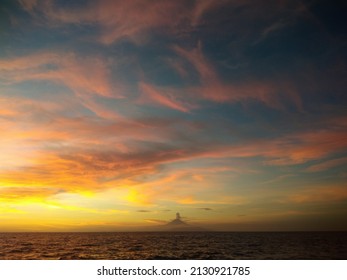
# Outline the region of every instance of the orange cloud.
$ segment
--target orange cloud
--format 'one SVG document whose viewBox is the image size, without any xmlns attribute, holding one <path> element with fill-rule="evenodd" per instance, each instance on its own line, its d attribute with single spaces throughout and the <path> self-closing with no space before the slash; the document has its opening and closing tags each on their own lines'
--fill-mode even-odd
<svg viewBox="0 0 347 280">
<path fill-rule="evenodd" d="M 226 205 L 239 205 L 246 204 L 248 200 L 244 197 L 236 196 L 221 196 L 211 197 L 208 199 L 196 199 L 195 197 L 189 196 L 177 200 L 176 202 L 180 204 L 189 205 L 215 205 L 213 204 L 221 205 L 225 204 Z"/>
<path fill-rule="evenodd" d="M 37 200 L 41 200 L 56 194 L 60 193 L 62 190 L 49 187 L 42 187 L 42 188 L 33 186 L 35 187 L 10 187 L 0 188 L 0 200 L 3 201 L 8 201 L 17 200 L 15 201 L 22 200 L 26 200 L 29 198 Z"/>
<path fill-rule="evenodd" d="M 60 187 L 73 192 L 88 190 L 97 191 L 122 185 L 141 186 L 153 190 L 146 199 L 149 203 L 154 198 L 163 199 L 168 192 L 172 192 L 173 182 L 183 181 L 202 184 L 212 172 L 232 171 L 240 175 L 251 171 L 242 168 L 199 170 L 188 170 L 184 172 L 177 172 L 162 180 L 156 179 L 145 184 L 140 176 L 157 174 L 158 169 L 175 162 L 214 158 L 262 157 L 265 163 L 275 165 L 301 164 L 311 160 L 321 159 L 345 149 L 347 141 L 347 135 L 342 126 L 333 127 L 329 130 L 319 130 L 302 133 L 296 133 L 278 138 L 265 140 L 249 140 L 241 143 L 223 144 L 214 139 L 202 145 L 198 135 L 192 134 L 191 127 L 189 142 L 181 131 L 177 131 L 177 121 L 169 120 L 146 119 L 120 122 L 102 122 L 93 118 L 69 118 L 56 115 L 62 108 L 42 101 L 42 107 L 37 104 L 37 109 L 29 111 L 31 115 L 15 115 L 17 111 L 21 112 L 32 103 L 9 98 L 2 99 L 14 116 L 10 119 L 0 120 L 0 127 L 3 131 L 0 145 L 3 151 L 0 156 L 2 164 L 0 171 L 0 181 L 6 185 L 21 187 L 25 186 Z M 49 125 L 45 122 L 36 122 L 32 116 L 44 114 L 48 114 Z M 189 128 L 190 122 L 180 122 L 179 125 Z M 326 165 L 334 165 L 342 162 L 334 161 Z M 175 199 L 184 199 L 177 195 Z"/>
</svg>

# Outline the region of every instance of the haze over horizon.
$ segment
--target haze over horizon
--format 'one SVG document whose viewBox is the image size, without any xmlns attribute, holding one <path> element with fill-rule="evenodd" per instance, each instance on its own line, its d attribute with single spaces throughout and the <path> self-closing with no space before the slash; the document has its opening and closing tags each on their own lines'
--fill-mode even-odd
<svg viewBox="0 0 347 280">
<path fill-rule="evenodd" d="M 201 1 L 141 0 L 123 1 L 3 0 L 0 5 L 0 231 L 127 231 L 168 223 L 179 211 L 187 223 L 215 230 L 248 231 L 323 230 L 347 230 L 347 66 L 346 2 L 314 0 L 252 1 L 211 0 Z"/>
</svg>

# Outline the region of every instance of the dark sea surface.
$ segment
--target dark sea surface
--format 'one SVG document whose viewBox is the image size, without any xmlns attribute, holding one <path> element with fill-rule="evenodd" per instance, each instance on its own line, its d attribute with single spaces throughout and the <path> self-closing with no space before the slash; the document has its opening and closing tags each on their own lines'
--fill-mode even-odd
<svg viewBox="0 0 347 280">
<path fill-rule="evenodd" d="M 341 232 L 221 232 L 133 232 L 129 233 L 121 232 L 111 232 L 109 233 L 0 233 L 0 259 L 75 259 L 89 259 L 93 260 L 100 259 L 141 259 L 228 259 L 300 259 L 347 259 L 347 232 Z"/>
</svg>

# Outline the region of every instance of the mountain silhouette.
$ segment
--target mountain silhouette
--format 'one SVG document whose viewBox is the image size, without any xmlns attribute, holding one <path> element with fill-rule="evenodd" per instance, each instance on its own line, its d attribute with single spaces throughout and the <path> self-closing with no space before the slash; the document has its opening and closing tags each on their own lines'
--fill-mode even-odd
<svg viewBox="0 0 347 280">
<path fill-rule="evenodd" d="M 161 226 L 161 230 L 168 231 L 205 231 L 205 229 L 187 224 L 186 222 L 182 221 L 181 217 L 179 213 L 176 213 L 176 219 L 173 220 L 165 225 Z"/>
<path fill-rule="evenodd" d="M 167 224 L 165 225 L 168 226 L 188 226 L 188 224 L 182 221 L 179 213 L 176 213 L 176 219 L 173 220 Z"/>
<path fill-rule="evenodd" d="M 209 231 L 211 230 L 200 227 L 188 224 L 187 222 L 183 221 L 179 213 L 176 213 L 176 218 L 165 224 L 161 225 L 151 226 L 139 228 L 140 231 L 164 232 L 188 232 Z"/>
</svg>

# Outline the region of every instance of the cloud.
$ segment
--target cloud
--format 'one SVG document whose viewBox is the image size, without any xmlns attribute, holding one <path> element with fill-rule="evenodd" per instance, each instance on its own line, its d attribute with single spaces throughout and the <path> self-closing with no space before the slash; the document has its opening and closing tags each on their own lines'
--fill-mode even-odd
<svg viewBox="0 0 347 280">
<path fill-rule="evenodd" d="M 213 158 L 245 158 L 251 160 L 257 157 L 264 164 L 281 166 L 298 165 L 314 160 L 321 160 L 346 149 L 347 137 L 343 118 L 332 119 L 329 123 L 329 129 L 321 129 L 321 122 L 313 126 L 311 130 L 289 133 L 264 139 L 255 137 L 246 139 L 241 135 L 238 141 L 227 142 L 220 138 L 219 128 L 215 130 L 215 123 L 207 121 L 202 122 L 154 117 L 123 120 L 103 120 L 93 117 L 82 116 L 76 117 L 64 116 L 65 106 L 70 111 L 76 111 L 80 106 L 78 100 L 71 102 L 71 97 L 57 102 L 53 100 L 35 100 L 11 97 L 1 97 L 1 102 L 6 109 L 0 121 L 0 126 L 3 136 L 0 140 L 3 150 L 0 156 L 2 162 L 9 162 L 0 169 L 0 180 L 15 186 L 32 186 L 36 184 L 44 187 L 51 186 L 73 192 L 82 192 L 86 190 L 98 192 L 110 188 L 116 188 L 124 185 L 135 188 L 137 195 L 134 200 L 144 204 L 153 204 L 166 198 L 167 194 L 174 191 L 174 182 L 186 182 L 204 184 L 213 173 L 227 172 L 242 175 L 253 171 L 242 167 L 225 167 L 205 169 L 189 169 L 161 178 L 154 175 L 173 164 L 188 162 L 194 163 Z M 204 204 L 206 200 L 195 197 L 192 193 L 178 192 L 170 198 L 177 203 L 187 204 Z M 333 160 L 322 167 L 310 167 L 311 171 L 343 163 L 338 160 Z M 16 67 L 25 68 L 26 63 L 20 62 Z M 147 191 L 144 195 L 141 187 Z M 210 200 L 217 202 L 219 198 Z M 193 192 L 195 188 L 188 188 Z"/>
<path fill-rule="evenodd" d="M 205 57 L 202 52 L 200 43 L 197 48 L 187 50 L 177 46 L 172 47 L 180 57 L 184 58 L 194 67 L 191 69 L 183 64 L 177 62 L 174 64 L 167 59 L 167 63 L 172 67 L 180 74 L 187 86 L 182 88 L 168 87 L 159 87 L 148 82 L 140 82 L 139 87 L 143 94 L 140 100 L 144 103 L 152 103 L 183 112 L 190 112 L 196 109 L 201 108 L 204 101 L 211 101 L 215 103 L 231 103 L 255 101 L 261 102 L 272 108 L 280 109 L 284 109 L 283 98 L 284 94 L 280 94 L 283 90 L 284 85 L 279 85 L 268 82 L 262 82 L 255 80 L 249 80 L 245 82 L 234 84 L 222 81 L 219 77 L 219 75 L 212 65 Z M 287 94 L 285 100 L 291 102 L 301 109 L 301 103 L 299 95 L 292 89 L 284 90 Z M 197 72 L 199 79 L 199 86 L 193 81 L 194 72 L 192 70 Z"/>
<path fill-rule="evenodd" d="M 277 159 L 269 160 L 268 163 L 277 165 L 286 164 L 300 164 L 311 160 L 323 158 L 327 156 L 341 151 L 346 148 L 347 135 L 344 131 L 336 130 L 318 130 L 316 131 L 299 133 L 295 135 L 285 137 L 282 139 L 275 141 L 275 147 L 269 151 L 269 155 L 273 157 L 277 157 Z"/>
<path fill-rule="evenodd" d="M 11 201 L 26 200 L 31 199 L 37 201 L 43 200 L 47 198 L 63 192 L 63 190 L 58 188 L 44 187 L 40 187 L 42 188 L 35 186 L 31 187 L 22 187 L 0 188 L 0 201 L 7 202 Z"/>
<path fill-rule="evenodd" d="M 212 0 L 206 0 L 204 1 L 196 1 L 195 4 L 194 8 L 192 12 L 191 19 L 191 23 L 194 27 L 195 26 L 201 23 L 203 18 L 206 13 L 225 5 L 229 1 L 222 0 L 218 1 Z"/>
<path fill-rule="evenodd" d="M 32 12 L 34 8 L 38 5 L 38 0 L 19 0 L 20 5 L 22 5 L 25 10 Z"/>
<path fill-rule="evenodd" d="M 180 26 L 179 22 L 190 19 L 194 26 L 202 19 L 204 14 L 227 5 L 234 7 L 237 4 L 226 1 L 192 1 L 189 6 L 170 1 L 155 1 L 149 5 L 144 0 L 138 0 L 130 3 L 114 1 L 102 1 L 82 6 L 77 5 L 71 9 L 66 9 L 53 1 L 49 1 L 44 4 L 40 4 L 33 2 L 23 2 L 24 8 L 28 9 L 31 13 L 35 13 L 35 9 L 46 15 L 47 20 L 68 24 L 99 24 L 103 33 L 102 40 L 106 43 L 111 43 L 123 38 L 132 38 L 136 41 L 141 40 L 140 37 L 154 29 L 161 28 L 168 30 L 167 26 Z M 196 48 L 185 49 L 177 45 L 173 46 L 173 51 L 192 65 L 199 75 L 200 79 L 200 86 L 192 85 L 184 89 L 158 87 L 150 83 L 140 82 L 139 87 L 144 94 L 145 98 L 149 102 L 183 112 L 188 112 L 197 107 L 196 103 L 202 99 L 219 103 L 227 102 L 231 103 L 257 100 L 273 108 L 283 109 L 288 101 L 292 102 L 298 109 L 302 106 L 300 96 L 294 88 L 289 89 L 284 83 L 274 83 L 251 78 L 246 81 L 235 83 L 221 80 L 215 67 L 204 54 L 202 50 L 202 44 L 200 41 Z M 87 62 L 80 60 L 67 67 L 57 75 L 51 71 L 47 74 L 35 74 L 33 78 L 49 79 L 62 81 L 79 94 L 80 88 L 84 92 L 80 97 L 85 106 L 100 116 L 106 118 L 118 118 L 117 114 L 95 102 L 89 95 L 95 93 L 104 97 L 122 97 L 120 90 L 114 90 L 105 79 L 109 74 L 104 66 L 98 66 L 100 60 Z M 185 69 L 182 64 L 169 62 L 180 74 L 184 78 L 189 78 L 190 69 Z M 67 73 L 66 69 L 73 69 L 72 73 Z M 85 73 L 86 69 L 95 71 Z M 166 15 L 166 11 L 170 11 L 170 16 Z M 77 78 L 73 73 L 80 73 Z M 243 5 L 252 6 L 248 2 Z M 75 61 L 69 58 L 65 61 Z M 146 13 L 142 12 L 146 6 Z M 75 65 L 83 64 L 79 68 Z"/>
<path fill-rule="evenodd" d="M 53 82 L 58 82 L 63 84 L 70 88 L 73 92 L 81 94 L 85 93 L 98 95 L 104 97 L 112 98 L 119 97 L 119 93 L 113 91 L 109 78 L 110 74 L 105 61 L 98 57 L 79 57 L 73 53 L 57 53 L 46 52 L 31 54 L 26 56 L 2 59 L 0 61 L 0 70 L 5 80 L 9 83 L 16 83 L 28 80 L 49 80 Z"/>
<path fill-rule="evenodd" d="M 267 37 L 270 33 L 276 32 L 283 28 L 288 24 L 286 23 L 282 20 L 277 22 L 276 22 L 272 24 L 265 29 L 262 34 L 263 37 Z"/>
<path fill-rule="evenodd" d="M 107 1 L 101 5 L 97 15 L 98 23 L 104 28 L 101 37 L 101 41 L 106 44 L 112 43 L 120 39 L 127 38 L 137 42 L 145 40 L 145 36 L 151 31 L 165 28 L 166 29 L 174 28 L 185 16 L 185 12 L 183 3 L 168 1 L 153 1 L 149 6 L 147 1 L 139 0 L 130 2 L 116 1 Z"/>
<path fill-rule="evenodd" d="M 1 161 L 8 163 L 0 168 L 0 176 L 1 180 L 12 186 L 30 186 L 34 185 L 45 186 L 61 186 L 69 191 L 98 190 L 112 187 L 108 181 L 119 179 L 117 185 L 122 183 L 122 178 L 130 178 L 153 172 L 161 164 L 173 157 L 178 157 L 179 153 L 175 156 L 174 149 L 165 156 L 165 150 L 171 146 L 159 143 L 169 142 L 176 134 L 174 126 L 178 123 L 174 120 L 159 118 L 144 118 L 136 120 L 118 121 L 106 121 L 91 117 L 68 117 L 61 114 L 65 107 L 65 102 L 57 103 L 41 100 L 35 101 L 30 99 L 10 97 L 1 98 L 2 104 L 7 108 L 5 118 L 0 118 L 0 127 L 3 132 L 0 141 L 0 145 L 3 151 L 0 155 Z M 75 110 L 77 105 L 70 102 L 71 110 Z"/>
<path fill-rule="evenodd" d="M 173 49 L 176 53 L 190 62 L 199 75 L 200 82 L 200 86 L 192 86 L 185 90 L 191 97 L 192 93 L 195 98 L 208 100 L 218 103 L 228 103 L 243 102 L 255 100 L 263 103 L 270 107 L 278 109 L 284 109 L 283 98 L 284 98 L 286 102 L 291 101 L 298 109 L 302 109 L 302 104 L 299 94 L 292 88 L 288 87 L 287 83 L 283 82 L 266 82 L 255 79 L 249 79 L 245 81 L 234 83 L 227 82 L 221 80 L 220 76 L 213 65 L 203 54 L 201 41 L 199 42 L 196 48 L 188 50 L 178 46 L 174 46 Z M 176 69 L 179 73 L 183 73 L 181 67 Z"/>
<path fill-rule="evenodd" d="M 188 112 L 193 108 L 193 106 L 186 103 L 186 104 L 178 100 L 176 92 L 172 92 L 172 94 L 169 93 L 171 92 L 167 89 L 160 89 L 151 85 L 142 82 L 138 85 L 143 93 L 144 93 L 146 102 L 150 101 L 156 104 L 162 105 L 162 106 L 176 110 L 187 113 Z"/>
<path fill-rule="evenodd" d="M 346 158 L 341 158 L 329 160 L 326 161 L 318 164 L 312 165 L 306 169 L 306 171 L 311 172 L 320 172 L 325 171 L 332 168 L 343 165 L 347 163 L 347 158 L 345 157 Z"/>
<path fill-rule="evenodd" d="M 292 165 L 301 164 L 313 160 L 318 160 L 342 151 L 346 149 L 347 133 L 344 131 L 339 129 L 325 130 L 318 129 L 313 131 L 301 132 L 297 132 L 269 140 L 265 140 L 255 139 L 242 144 L 238 144 L 227 146 L 218 146 L 213 150 L 200 153 L 205 157 L 251 157 L 262 156 L 264 159 L 264 163 L 270 165 Z"/>
<path fill-rule="evenodd" d="M 317 187 L 300 191 L 293 195 L 290 195 L 288 199 L 290 202 L 299 203 L 334 203 L 334 202 L 347 200 L 347 190 L 345 186 L 325 186 L 323 187 Z"/>
<path fill-rule="evenodd" d="M 127 149 L 125 143 L 129 144 L 129 140 L 146 141 L 164 141 L 173 135 L 172 126 L 176 121 L 168 119 L 144 118 L 140 120 L 101 120 L 92 116 L 65 116 L 65 112 L 73 111 L 78 112 L 81 108 L 79 100 L 62 94 L 60 95 L 54 95 L 54 99 L 50 100 L 35 100 L 23 98 L 12 97 L 0 98 L 0 100 L 7 109 L 2 111 L 0 125 L 4 132 L 2 141 L 10 142 L 8 141 L 22 140 L 29 144 L 40 146 L 40 144 L 45 144 L 46 148 L 58 141 L 62 144 L 64 142 L 65 148 L 82 148 L 91 145 L 90 147 L 101 143 L 99 137 L 102 137 L 104 143 L 111 144 L 117 144 L 120 149 L 123 144 L 123 149 Z M 35 142 L 31 142 L 27 140 L 35 140 Z"/>
<path fill-rule="evenodd" d="M 212 208 L 204 207 L 202 208 L 196 208 L 198 209 L 208 211 L 212 211 L 213 209 Z"/>
<path fill-rule="evenodd" d="M 77 6 L 70 9 L 62 7 L 55 1 L 34 2 L 28 1 L 22 1 L 23 8 L 30 12 L 35 18 L 43 14 L 47 22 L 53 24 L 93 24 L 99 26 L 101 31 L 98 39 L 105 44 L 109 44 L 125 38 L 138 42 L 144 40 L 147 34 L 154 29 L 167 28 L 167 29 L 174 28 L 185 16 L 185 4 L 166 0 L 162 1 L 152 1 L 149 6 L 147 1 L 141 0 L 137 0 L 129 2 L 109 0 L 102 0 L 95 2 L 90 2 L 85 5 Z"/>
<path fill-rule="evenodd" d="M 98 26 L 100 33 L 97 39 L 104 44 L 109 45 L 123 39 L 129 39 L 137 43 L 143 42 L 155 32 L 175 34 L 181 29 L 185 30 L 198 25 L 202 22 L 205 14 L 210 11 L 227 4 L 228 1 L 191 1 L 181 2 L 166 0 L 155 0 L 150 3 L 145 0 L 137 0 L 125 2 L 118 0 L 102 0 L 95 2 L 91 1 L 81 5 L 75 5 L 74 7 L 66 8 L 57 1 L 51 0 L 47 1 L 33 0 L 21 0 L 20 3 L 24 9 L 39 21 L 45 20 L 45 23 L 55 26 L 64 24 L 85 25 L 91 25 Z"/>
<path fill-rule="evenodd" d="M 159 224 L 166 224 L 167 222 L 167 221 L 159 219 L 146 219 L 144 220 L 150 223 Z"/>
<path fill-rule="evenodd" d="M 224 196 L 219 196 L 209 197 L 209 199 L 198 199 L 192 196 L 187 196 L 183 198 L 177 199 L 177 203 L 184 205 L 192 205 L 207 204 L 214 205 L 212 204 L 223 205 L 242 205 L 247 203 L 248 202 L 246 198 L 245 197 L 237 196 L 232 196 L 222 195 Z M 205 206 L 204 208 L 199 208 L 201 209 L 206 210 Z"/>
<path fill-rule="evenodd" d="M 218 222 L 240 220 L 282 219 L 284 225 L 288 217 L 299 217 L 309 207 L 319 212 L 322 205 L 340 205 L 346 198 L 342 185 L 335 186 L 332 174 L 343 171 L 347 139 L 344 107 L 345 71 L 341 42 L 325 28 L 312 17 L 318 10 L 313 0 L 312 16 L 308 4 L 298 0 L 265 1 L 190 0 L 186 1 L 154 0 L 115 1 L 109 0 L 75 2 L 48 0 L 20 0 L 19 4 L 27 13 L 12 4 L 5 7 L 8 25 L 6 33 L 8 44 L 0 59 L 1 92 L 0 125 L 0 189 L 1 211 L 9 213 L 25 210 L 46 215 L 45 206 L 57 217 L 64 212 L 70 214 L 64 220 L 80 219 L 81 228 L 114 228 L 114 219 L 144 222 L 138 213 L 154 213 L 154 219 L 164 214 L 164 209 L 179 209 L 189 215 L 214 216 Z M 317 177 L 332 180 L 329 186 L 312 186 Z M 324 42 L 315 49 L 311 42 Z M 98 219 L 109 216 L 107 223 Z M 285 188 L 295 182 L 296 188 Z M 322 172 L 315 176 L 307 172 Z M 292 205 L 301 209 L 293 211 Z M 238 214 L 248 215 L 241 219 Z"/>
<path fill-rule="evenodd" d="M 293 133 L 285 136 L 266 140 L 256 139 L 232 143 L 223 143 L 214 137 L 208 142 L 199 141 L 200 135 L 185 131 L 190 134 L 189 142 L 181 131 L 177 132 L 177 122 L 152 119 L 129 122 L 103 122 L 90 118 L 67 118 L 54 116 L 48 127 L 45 123 L 28 123 L 30 128 L 21 132 L 21 127 L 10 121 L 0 123 L 5 134 L 0 143 L 10 152 L 1 154 L 2 161 L 12 163 L 0 169 L 0 180 L 15 186 L 29 186 L 38 185 L 44 187 L 50 186 L 72 192 L 82 192 L 86 190 L 96 192 L 111 188 L 126 186 L 135 190 L 129 197 L 135 203 L 146 205 L 152 204 L 167 197 L 167 193 L 171 193 L 170 199 L 181 204 L 245 203 L 243 198 L 218 198 L 206 200 L 194 196 L 195 189 L 191 186 L 188 192 L 182 193 L 174 188 L 177 182 L 195 185 L 198 181 L 200 186 L 216 172 L 234 172 L 241 175 L 250 173 L 250 169 L 223 166 L 203 169 L 193 168 L 175 172 L 161 178 L 153 175 L 175 163 L 192 162 L 216 158 L 246 158 L 251 160 L 257 156 L 263 163 L 269 165 L 297 165 L 310 161 L 323 159 L 346 149 L 347 135 L 341 127 L 335 127 L 330 130 L 315 130 L 308 132 Z M 15 154 L 18 160 L 11 160 Z M 14 106 L 11 110 L 18 110 Z M 335 165 L 334 161 L 329 164 Z"/>
<path fill-rule="evenodd" d="M 121 84 L 116 87 L 111 83 L 111 75 L 106 61 L 99 57 L 93 57 L 91 56 L 82 58 L 73 53 L 66 53 L 42 52 L 20 57 L 0 59 L 0 72 L 3 76 L 3 79 L 6 84 L 11 85 L 27 81 L 34 81 L 38 82 L 45 81 L 49 81 L 54 84 L 63 85 L 73 92 L 83 106 L 102 118 L 113 119 L 119 119 L 122 117 L 113 110 L 108 109 L 107 107 L 96 100 L 96 98 L 113 99 L 123 98 Z"/>
<path fill-rule="evenodd" d="M 179 58 L 166 58 L 165 61 L 169 66 L 183 78 L 185 79 L 189 77 L 189 73 L 185 66 L 183 61 L 178 59 Z"/>
<path fill-rule="evenodd" d="M 216 83 L 218 82 L 218 78 L 217 74 L 213 68 L 213 66 L 207 60 L 203 54 L 202 51 L 202 45 L 200 41 L 199 40 L 198 46 L 195 48 L 191 50 L 187 50 L 182 48 L 178 46 L 173 46 L 173 50 L 181 56 L 188 60 L 194 67 L 199 74 L 202 83 L 206 83 L 207 84 L 212 83 Z"/>
<path fill-rule="evenodd" d="M 286 175 L 282 175 L 266 181 L 265 181 L 260 184 L 264 184 L 267 185 L 276 183 L 277 184 L 281 182 L 285 181 L 289 178 L 297 176 L 294 174 L 284 174 Z"/>
</svg>

